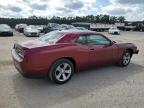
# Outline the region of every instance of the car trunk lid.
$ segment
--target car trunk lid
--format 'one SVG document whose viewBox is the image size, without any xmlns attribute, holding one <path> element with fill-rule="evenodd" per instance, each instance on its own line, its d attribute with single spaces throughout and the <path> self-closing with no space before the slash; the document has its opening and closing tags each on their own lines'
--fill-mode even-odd
<svg viewBox="0 0 144 108">
<path fill-rule="evenodd" d="M 55 43 L 51 43 L 38 40 L 40 39 L 34 39 L 36 40 L 31 40 L 24 42 L 19 42 L 18 44 L 25 49 L 30 49 L 40 47 L 49 46 Z"/>
</svg>

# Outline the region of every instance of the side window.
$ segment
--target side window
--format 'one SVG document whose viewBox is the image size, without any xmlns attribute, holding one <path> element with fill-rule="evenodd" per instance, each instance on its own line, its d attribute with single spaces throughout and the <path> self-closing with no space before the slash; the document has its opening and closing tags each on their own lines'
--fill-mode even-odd
<svg viewBox="0 0 144 108">
<path fill-rule="evenodd" d="M 100 35 L 88 35 L 87 40 L 88 40 L 88 44 L 91 45 L 109 45 L 110 43 L 110 41 L 106 38 Z"/>
<path fill-rule="evenodd" d="M 83 44 L 81 45 L 86 45 L 87 43 L 87 37 L 85 36 L 79 36 L 77 40 L 76 39 L 76 43 Z"/>
</svg>

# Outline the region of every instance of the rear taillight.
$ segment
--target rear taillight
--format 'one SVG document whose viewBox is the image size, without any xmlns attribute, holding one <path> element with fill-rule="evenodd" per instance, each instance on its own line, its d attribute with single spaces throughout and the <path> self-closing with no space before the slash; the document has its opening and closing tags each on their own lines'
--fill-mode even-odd
<svg viewBox="0 0 144 108">
<path fill-rule="evenodd" d="M 16 52 L 18 55 L 19 56 L 22 58 L 24 58 L 25 52 L 25 50 L 23 48 L 19 47 L 16 45 L 14 45 L 14 48 Z"/>
</svg>

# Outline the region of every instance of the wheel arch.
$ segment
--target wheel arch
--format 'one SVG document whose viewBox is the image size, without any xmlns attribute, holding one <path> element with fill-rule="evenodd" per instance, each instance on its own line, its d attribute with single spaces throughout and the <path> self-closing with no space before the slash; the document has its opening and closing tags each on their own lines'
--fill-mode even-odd
<svg viewBox="0 0 144 108">
<path fill-rule="evenodd" d="M 125 50 L 130 51 L 132 57 L 134 51 L 133 50 L 132 48 L 129 48 Z"/>
<path fill-rule="evenodd" d="M 57 60 L 62 59 L 68 59 L 71 63 L 72 61 L 73 67 L 74 65 L 74 70 L 76 70 L 76 66 L 77 68 L 76 63 L 76 62 L 74 58 L 70 57 L 63 57 L 61 58 L 60 58 Z"/>
<path fill-rule="evenodd" d="M 70 63 L 71 61 L 74 67 L 74 71 L 76 71 L 77 68 L 76 61 L 74 58 L 66 56 L 58 58 L 55 60 L 54 60 L 49 69 L 50 71 L 50 69 L 56 61 L 60 60 L 61 59 L 66 59 L 70 61 Z"/>
</svg>

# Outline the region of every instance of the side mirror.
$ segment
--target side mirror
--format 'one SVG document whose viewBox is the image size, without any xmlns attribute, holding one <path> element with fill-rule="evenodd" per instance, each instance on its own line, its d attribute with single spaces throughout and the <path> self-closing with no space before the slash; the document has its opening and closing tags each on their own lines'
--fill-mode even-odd
<svg viewBox="0 0 144 108">
<path fill-rule="evenodd" d="M 110 46 L 111 46 L 116 43 L 115 41 L 111 41 L 109 45 Z"/>
<path fill-rule="evenodd" d="M 111 40 L 109 43 L 105 44 L 105 47 L 109 47 L 113 45 L 114 44 Z"/>
<path fill-rule="evenodd" d="M 114 43 L 116 43 L 116 41 L 111 41 Z"/>
</svg>

